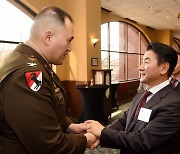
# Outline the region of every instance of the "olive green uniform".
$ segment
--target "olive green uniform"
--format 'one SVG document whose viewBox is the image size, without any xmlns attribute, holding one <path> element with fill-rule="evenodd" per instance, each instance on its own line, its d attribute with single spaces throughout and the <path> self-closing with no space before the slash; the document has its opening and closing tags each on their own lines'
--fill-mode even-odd
<svg viewBox="0 0 180 154">
<path fill-rule="evenodd" d="M 51 69 L 45 59 L 30 47 L 24 44 L 19 44 L 16 49 L 9 54 L 0 67 L 0 154 L 23 154 L 27 153 L 48 154 L 67 154 L 71 153 L 76 154 L 84 153 L 86 146 L 87 142 L 86 137 L 82 134 L 72 134 L 66 133 L 67 128 L 71 123 L 70 119 L 65 116 L 64 91 L 61 85 L 60 80 L 57 76 Z M 42 77 L 41 84 L 39 84 L 39 91 L 32 90 L 28 83 L 27 72 L 42 72 Z"/>
</svg>

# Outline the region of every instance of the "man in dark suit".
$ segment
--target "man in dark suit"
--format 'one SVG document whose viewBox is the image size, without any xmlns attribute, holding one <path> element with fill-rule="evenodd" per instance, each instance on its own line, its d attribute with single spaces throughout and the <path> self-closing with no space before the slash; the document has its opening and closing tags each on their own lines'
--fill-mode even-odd
<svg viewBox="0 0 180 154">
<path fill-rule="evenodd" d="M 180 79 L 180 53 L 178 52 L 177 51 L 178 57 L 178 59 L 177 64 L 172 74 L 172 78 L 177 80 L 175 82 L 174 84 L 173 82 L 173 86 L 176 91 L 180 93 L 180 83 L 179 85 Z"/>
<path fill-rule="evenodd" d="M 140 92 L 135 96 L 129 109 L 122 117 L 106 127 L 102 126 L 99 122 L 91 120 L 85 122 L 89 124 L 89 129 L 88 131 L 99 137 L 100 146 L 112 148 L 117 148 L 121 149 L 121 154 L 170 154 L 179 153 L 178 149 L 178 135 L 180 131 L 180 96 L 172 87 L 169 80 L 168 80 L 172 73 L 177 63 L 177 54 L 175 50 L 169 46 L 161 43 L 153 42 L 148 44 L 147 50 L 143 57 L 142 63 L 139 68 L 140 74 L 141 75 L 140 82 L 147 84 L 147 89 L 150 94 L 147 98 L 143 107 L 141 107 L 139 113 L 137 109 L 143 96 L 146 91 Z M 98 145 L 98 142 L 95 143 Z"/>
</svg>

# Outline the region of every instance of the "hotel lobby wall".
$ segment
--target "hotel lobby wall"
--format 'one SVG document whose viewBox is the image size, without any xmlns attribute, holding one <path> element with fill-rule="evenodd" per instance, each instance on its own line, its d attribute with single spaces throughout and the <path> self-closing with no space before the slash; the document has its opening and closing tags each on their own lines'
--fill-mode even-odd
<svg viewBox="0 0 180 154">
<path fill-rule="evenodd" d="M 100 4 L 100 0 L 74 0 L 76 1 L 69 0 L 65 0 L 68 2 L 64 6 L 66 11 L 71 14 L 74 20 L 74 34 L 75 38 L 72 43 L 72 51 L 65 60 L 65 64 L 58 66 L 56 70 L 62 81 L 62 83 L 67 92 L 66 103 L 66 107 L 67 115 L 76 117 L 80 117 L 82 110 L 82 102 L 81 97 L 79 91 L 76 90 L 75 86 L 80 84 L 84 84 L 85 81 L 90 81 L 92 77 L 92 69 L 101 69 L 100 50 L 100 43 L 98 42 L 94 48 L 93 44 L 91 42 L 91 38 L 96 38 L 100 39 L 101 12 Z M 91 66 L 91 58 L 98 58 L 98 66 Z M 61 76 L 61 75 L 65 73 L 65 76 Z M 70 8 L 69 3 L 71 6 Z"/>
<path fill-rule="evenodd" d="M 167 44 L 171 46 L 173 46 L 173 32 L 170 30 L 156 30 L 155 34 L 156 33 L 155 38 L 156 38 L 156 42 L 157 41 Z"/>
</svg>

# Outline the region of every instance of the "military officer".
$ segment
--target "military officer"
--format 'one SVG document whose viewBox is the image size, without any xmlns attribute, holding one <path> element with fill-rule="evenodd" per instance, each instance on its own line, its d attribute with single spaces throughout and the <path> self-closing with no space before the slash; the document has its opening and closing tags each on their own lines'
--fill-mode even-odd
<svg viewBox="0 0 180 154">
<path fill-rule="evenodd" d="M 48 64 L 62 65 L 64 59 L 70 50 L 73 37 L 72 18 L 69 14 L 57 7 L 47 7 L 40 11 L 36 17 L 32 26 L 29 40 L 23 44 L 19 44 L 14 51 L 11 52 L 2 63 L 0 67 L 0 145 L 0 153 L 5 154 L 24 154 L 28 153 L 47 154 L 69 154 L 71 153 L 76 154 L 84 153 L 86 147 L 93 147 L 93 145 L 96 141 L 96 137 L 90 133 L 86 133 L 87 128 L 86 124 L 75 124 L 65 115 L 65 107 L 64 96 L 65 92 L 57 75 L 52 70 Z"/>
</svg>

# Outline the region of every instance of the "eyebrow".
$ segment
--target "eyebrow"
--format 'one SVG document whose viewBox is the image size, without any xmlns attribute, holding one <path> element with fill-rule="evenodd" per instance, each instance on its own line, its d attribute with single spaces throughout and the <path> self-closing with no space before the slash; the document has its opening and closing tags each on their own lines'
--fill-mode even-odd
<svg viewBox="0 0 180 154">
<path fill-rule="evenodd" d="M 146 60 L 150 60 L 150 58 L 148 57 L 143 60 L 145 61 Z"/>
</svg>

